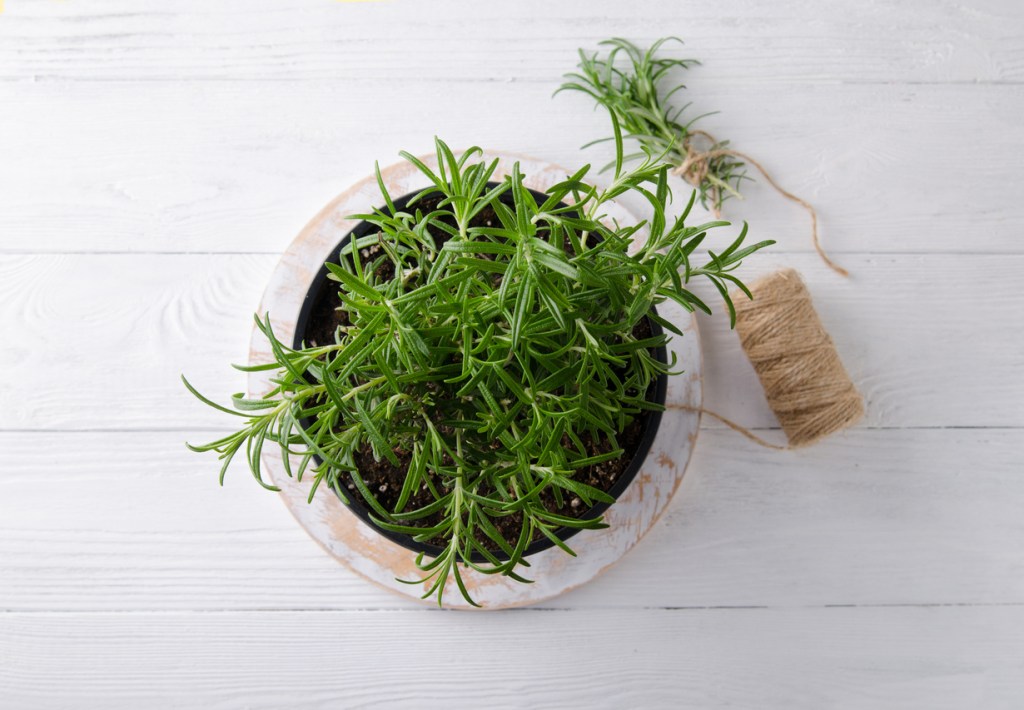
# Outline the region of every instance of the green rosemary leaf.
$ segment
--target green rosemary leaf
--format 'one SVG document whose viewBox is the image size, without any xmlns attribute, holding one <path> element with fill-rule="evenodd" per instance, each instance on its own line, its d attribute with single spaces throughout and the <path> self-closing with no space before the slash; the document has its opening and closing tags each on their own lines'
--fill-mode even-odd
<svg viewBox="0 0 1024 710">
<path fill-rule="evenodd" d="M 379 163 L 375 161 L 375 176 L 378 187 L 391 215 L 395 215 L 396 211 L 395 207 L 382 178 L 380 170 Z"/>
<path fill-rule="evenodd" d="M 538 525 L 537 528 L 544 536 L 565 553 L 573 557 L 578 556 L 573 549 L 560 538 L 553 533 L 549 526 L 543 525 Z"/>
<path fill-rule="evenodd" d="M 534 261 L 566 277 L 574 280 L 578 278 L 579 273 L 575 267 L 567 262 L 563 257 L 545 253 L 534 253 Z"/>
<path fill-rule="evenodd" d="M 262 410 L 276 407 L 280 405 L 280 400 L 258 399 L 248 399 L 241 393 L 236 393 L 231 396 L 233 406 L 240 411 L 249 411 Z"/>
<path fill-rule="evenodd" d="M 398 465 L 398 460 L 387 441 L 381 433 L 377 424 L 367 411 L 364 406 L 360 397 L 356 397 L 352 399 L 354 406 L 354 413 L 357 419 L 362 423 L 364 432 L 373 446 L 375 453 L 386 458 L 394 465 Z"/>
<path fill-rule="evenodd" d="M 327 265 L 331 275 L 338 281 L 351 293 L 357 294 L 373 302 L 379 303 L 385 300 L 382 294 L 372 287 L 367 284 L 356 275 L 349 272 L 336 264 L 328 262 Z M 353 259 L 354 263 L 359 263 L 360 259 Z"/>
<path fill-rule="evenodd" d="M 246 416 L 245 414 L 228 408 L 218 404 L 210 400 L 204 396 L 194 388 L 184 375 L 181 375 L 181 380 L 190 393 L 192 393 L 195 397 L 208 406 L 222 412 L 236 416 Z"/>
<path fill-rule="evenodd" d="M 500 254 L 509 255 L 517 253 L 516 247 L 508 244 L 465 240 L 457 240 L 453 239 L 445 243 L 442 251 L 461 253 L 484 254 Z M 497 231 L 498 230 L 488 230 L 478 229 L 469 231 L 481 234 Z"/>
</svg>

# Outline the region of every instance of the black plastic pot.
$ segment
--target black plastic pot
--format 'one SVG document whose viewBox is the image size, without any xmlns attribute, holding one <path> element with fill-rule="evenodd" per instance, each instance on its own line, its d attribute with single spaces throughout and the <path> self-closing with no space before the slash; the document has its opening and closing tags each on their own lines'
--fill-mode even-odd
<svg viewBox="0 0 1024 710">
<path fill-rule="evenodd" d="M 645 410 L 640 415 L 642 430 L 640 439 L 630 464 L 608 492 L 611 497 L 618 499 L 634 479 L 649 452 L 662 418 L 662 412 Z M 300 348 L 304 340 L 308 340 L 307 332 L 311 329 L 311 319 L 316 303 L 338 289 L 338 284 L 328 279 L 328 270 L 325 264 L 319 271 L 311 283 L 306 295 L 297 321 L 293 347 Z M 369 509 L 355 496 L 349 496 L 349 507 L 361 520 L 387 539 L 415 552 L 435 557 L 444 551 L 441 547 L 415 541 L 411 536 L 382 529 L 372 522 Z M 354 237 L 359 238 L 372 233 L 376 227 L 368 222 L 361 222 L 340 240 L 332 253 L 332 259 L 337 263 L 341 248 Z M 648 401 L 664 404 L 667 390 L 667 376 L 663 374 L 650 384 L 647 395 Z M 542 537 L 527 546 L 523 556 L 534 554 L 555 545 L 548 538 Z M 611 504 L 598 502 L 579 517 L 583 519 L 593 519 L 603 514 Z M 577 528 L 562 527 L 556 531 L 557 538 L 566 541 L 581 530 Z M 392 201 L 397 209 L 403 210 L 416 193 L 411 193 Z M 651 350 L 654 357 L 662 362 L 667 362 L 666 348 L 662 346 Z M 664 332 L 653 319 L 650 324 L 653 337 Z M 513 203 L 511 192 L 505 192 L 500 199 L 509 204 Z M 530 190 L 539 203 L 548 197 L 542 193 Z M 502 551 L 494 549 L 493 554 L 499 559 L 508 559 Z M 485 558 L 474 552 L 474 561 L 482 562 Z M 318 463 L 323 463 L 319 456 L 313 456 Z M 304 427 L 313 423 L 304 421 Z M 490 188 L 498 183 L 489 183 Z"/>
</svg>

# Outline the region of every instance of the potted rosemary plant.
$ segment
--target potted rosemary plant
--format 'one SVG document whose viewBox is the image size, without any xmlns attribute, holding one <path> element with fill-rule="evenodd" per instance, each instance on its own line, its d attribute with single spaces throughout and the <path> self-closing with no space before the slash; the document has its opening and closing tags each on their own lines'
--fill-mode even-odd
<svg viewBox="0 0 1024 710">
<path fill-rule="evenodd" d="M 504 179 L 495 179 L 497 161 L 485 162 L 476 147 L 456 156 L 443 141 L 436 141 L 438 170 L 402 152 L 422 175 L 425 189 L 407 196 L 390 196 L 377 169 L 381 201 L 341 243 L 309 290 L 292 344 L 277 339 L 268 317 L 255 319 L 272 346 L 273 362 L 239 370 L 274 370 L 274 389 L 258 400 L 234 394 L 231 408 L 216 404 L 185 383 L 202 402 L 245 420 L 238 432 L 190 449 L 217 452 L 222 460 L 221 481 L 232 458 L 244 448 L 251 472 L 262 485 L 261 452 L 266 444 L 280 447 L 288 476 L 314 476 L 313 493 L 327 487 L 381 534 L 415 551 L 430 595 L 440 601 L 450 577 L 471 604 L 461 568 L 528 581 L 518 574 L 531 553 L 554 545 L 572 554 L 567 540 L 578 530 L 602 527 L 601 516 L 641 466 L 663 410 L 665 376 L 686 364 L 665 361 L 666 331 L 680 333 L 655 307 L 668 298 L 690 311 L 711 309 L 686 287 L 693 278 L 713 282 L 732 313 L 729 285 L 743 286 L 732 273 L 743 258 L 772 242 L 744 246 L 746 226 L 735 240 L 695 264 L 695 251 L 712 231 L 728 223 L 685 224 L 694 198 L 677 218 L 667 216 L 669 163 L 650 152 L 628 169 L 623 162 L 622 136 L 616 123 L 616 160 L 609 186 L 600 189 L 587 181 L 589 165 L 540 194 L 525 188 L 518 162 Z M 623 226 L 603 219 L 608 202 L 630 191 L 644 197 L 652 209 L 649 221 Z"/>
</svg>

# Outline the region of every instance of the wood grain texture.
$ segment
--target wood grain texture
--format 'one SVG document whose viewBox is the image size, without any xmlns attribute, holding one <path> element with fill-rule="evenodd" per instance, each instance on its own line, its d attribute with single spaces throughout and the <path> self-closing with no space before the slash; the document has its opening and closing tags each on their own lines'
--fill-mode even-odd
<svg viewBox="0 0 1024 710">
<path fill-rule="evenodd" d="M 1024 607 L 945 607 L 736 610 L 511 611 L 492 614 L 374 611 L 318 613 L 6 614 L 0 617 L 0 656 L 9 659 L 0 669 L 0 702 L 9 707 L 60 706 L 117 708 L 194 707 L 200 697 L 205 707 L 376 708 L 443 706 L 453 708 L 587 708 L 776 707 L 794 710 L 829 708 L 1015 709 L 1024 665 Z M 386 630 L 401 629 L 400 640 Z"/>
<path fill-rule="evenodd" d="M 222 417 L 195 401 L 181 385 L 178 374 L 184 372 L 200 390 L 222 401 L 245 388 L 245 378 L 228 365 L 247 361 L 247 332 L 261 292 L 278 259 L 257 255 L 83 255 L 0 255 L 0 316 L 18 335 L 0 350 L 0 428 L 29 430 L 164 429 L 196 432 L 228 426 Z M 740 274 L 754 276 L 788 264 L 804 274 L 822 320 L 833 336 L 848 371 L 867 399 L 866 427 L 1024 426 L 1024 383 L 1018 374 L 1024 363 L 1024 293 L 1016 286 L 1024 256 L 921 255 L 847 255 L 844 263 L 855 275 L 847 281 L 833 275 L 812 255 L 764 255 L 748 260 Z M 721 313 L 699 321 L 705 341 L 707 407 L 754 428 L 776 426 L 754 373 Z M 39 378 L 57 370 L 74 386 L 39 386 Z M 698 288 L 698 293 L 713 305 L 719 299 L 712 289 Z"/>
<path fill-rule="evenodd" d="M 853 6 L 840 0 L 819 3 L 783 2 L 768 5 L 751 0 L 714 6 L 664 0 L 645 2 L 640 13 L 634 5 L 572 0 L 553 4 L 540 0 L 513 3 L 423 2 L 395 0 L 356 4 L 304 0 L 283 5 L 275 0 L 231 0 L 212 5 L 202 0 L 146 5 L 130 0 L 95 0 L 85 3 L 9 2 L 0 31 L 0 80 L 242 81 L 383 80 L 406 77 L 438 83 L 457 81 L 544 81 L 578 49 L 616 34 L 647 42 L 670 33 L 686 37 L 690 54 L 705 59 L 719 78 L 814 82 L 843 80 L 855 82 L 1024 82 L 1024 51 L 1012 30 L 1024 24 L 1024 11 L 1015 3 L 988 1 L 965 6 L 950 2 L 862 3 Z"/>
<path fill-rule="evenodd" d="M 454 83 L 448 88 L 412 80 L 380 82 L 235 82 L 210 84 L 182 82 L 0 82 L 0 155 L 27 155 L 30 159 L 0 161 L 0 252 L 260 252 L 279 256 L 312 213 L 371 170 L 375 160 L 389 165 L 403 149 L 416 153 L 431 151 L 435 133 L 454 146 L 480 145 L 532 155 L 572 168 L 591 163 L 600 168 L 612 157 L 606 145 L 580 151 L 581 144 L 609 133 L 608 119 L 580 94 L 552 95 L 561 72 L 572 67 L 571 51 L 543 83 Z M 823 244 L 833 253 L 1023 253 L 1012 229 L 1024 220 L 1014 175 L 1024 159 L 1024 134 L 1016 129 L 1024 109 L 1024 90 L 980 84 L 907 85 L 722 83 L 702 67 L 687 76 L 694 114 L 718 110 L 700 124 L 760 160 L 787 188 L 813 202 L 821 215 Z M 751 221 L 754 236 L 779 239 L 781 253 L 811 251 L 806 214 L 758 181 L 745 187 L 746 200 L 729 202 L 726 218 Z M 673 179 L 678 203 L 690 195 L 690 187 Z M 430 107 L 423 120 L 408 120 L 413 107 Z"/>
<path fill-rule="evenodd" d="M 849 605 L 1024 604 L 1024 520 L 1020 514 L 1024 483 L 1020 470 L 1024 433 L 1021 429 L 856 430 L 798 452 L 767 452 L 728 430 L 703 430 L 682 486 L 664 518 L 626 558 L 591 584 L 542 606 L 559 608 L 770 607 Z M 275 495 L 262 490 L 243 468 L 232 469 L 220 490 L 214 461 L 186 451 L 179 432 L 61 434 L 62 445 L 42 462 L 39 453 L 51 439 L 47 433 L 0 433 L 4 462 L 0 485 L 0 609 L 17 611 L 293 610 L 412 609 L 415 605 L 369 585 L 341 566 L 310 541 Z"/>
</svg>

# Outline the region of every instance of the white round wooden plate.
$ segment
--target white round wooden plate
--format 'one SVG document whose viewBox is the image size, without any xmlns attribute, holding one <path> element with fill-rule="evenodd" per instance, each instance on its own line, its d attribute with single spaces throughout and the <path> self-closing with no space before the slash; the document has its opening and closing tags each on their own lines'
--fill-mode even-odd
<svg viewBox="0 0 1024 710">
<path fill-rule="evenodd" d="M 665 510 L 681 480 L 695 444 L 700 418 L 694 411 L 666 410 L 648 458 L 627 490 L 605 514 L 608 529 L 579 532 L 569 543 L 578 556 L 574 558 L 553 547 L 529 557 L 530 567 L 523 572 L 534 584 L 524 584 L 496 575 L 481 575 L 467 568 L 463 574 L 470 594 L 485 610 L 530 605 L 556 596 L 590 581 L 632 549 Z M 267 446 L 262 454 L 266 476 L 278 487 L 287 506 L 306 531 L 334 557 L 365 578 L 389 590 L 419 600 L 426 586 L 402 584 L 396 579 L 419 579 L 414 553 L 382 537 L 353 514 L 328 488 L 321 488 L 309 504 L 310 476 L 299 482 L 285 474 L 279 449 Z M 258 309 L 261 316 L 269 313 L 275 333 L 284 343 L 292 343 L 296 321 L 309 284 L 340 241 L 357 223 L 345 215 L 366 212 L 383 202 L 374 177 L 369 177 L 334 199 L 302 231 L 288 248 L 271 277 Z M 699 408 L 702 400 L 702 364 L 698 330 L 694 317 L 669 301 L 658 311 L 682 330 L 686 337 L 673 337 L 669 346 L 686 372 L 669 377 L 667 403 Z M 488 159 L 500 158 L 496 180 L 509 173 L 514 162 L 519 161 L 527 187 L 543 191 L 569 174 L 557 166 L 523 156 L 491 154 Z M 383 180 L 391 195 L 397 197 L 426 187 L 426 181 L 409 162 L 401 162 L 382 171 Z M 250 350 L 250 365 L 273 361 L 267 339 L 254 328 Z M 271 389 L 268 372 L 250 373 L 248 385 L 249 396 L 261 397 Z M 445 608 L 471 609 L 450 579 L 443 598 Z M 619 205 L 611 204 L 606 214 L 626 224 L 639 221 Z M 436 170 L 436 157 L 424 156 L 420 159 Z"/>
</svg>

